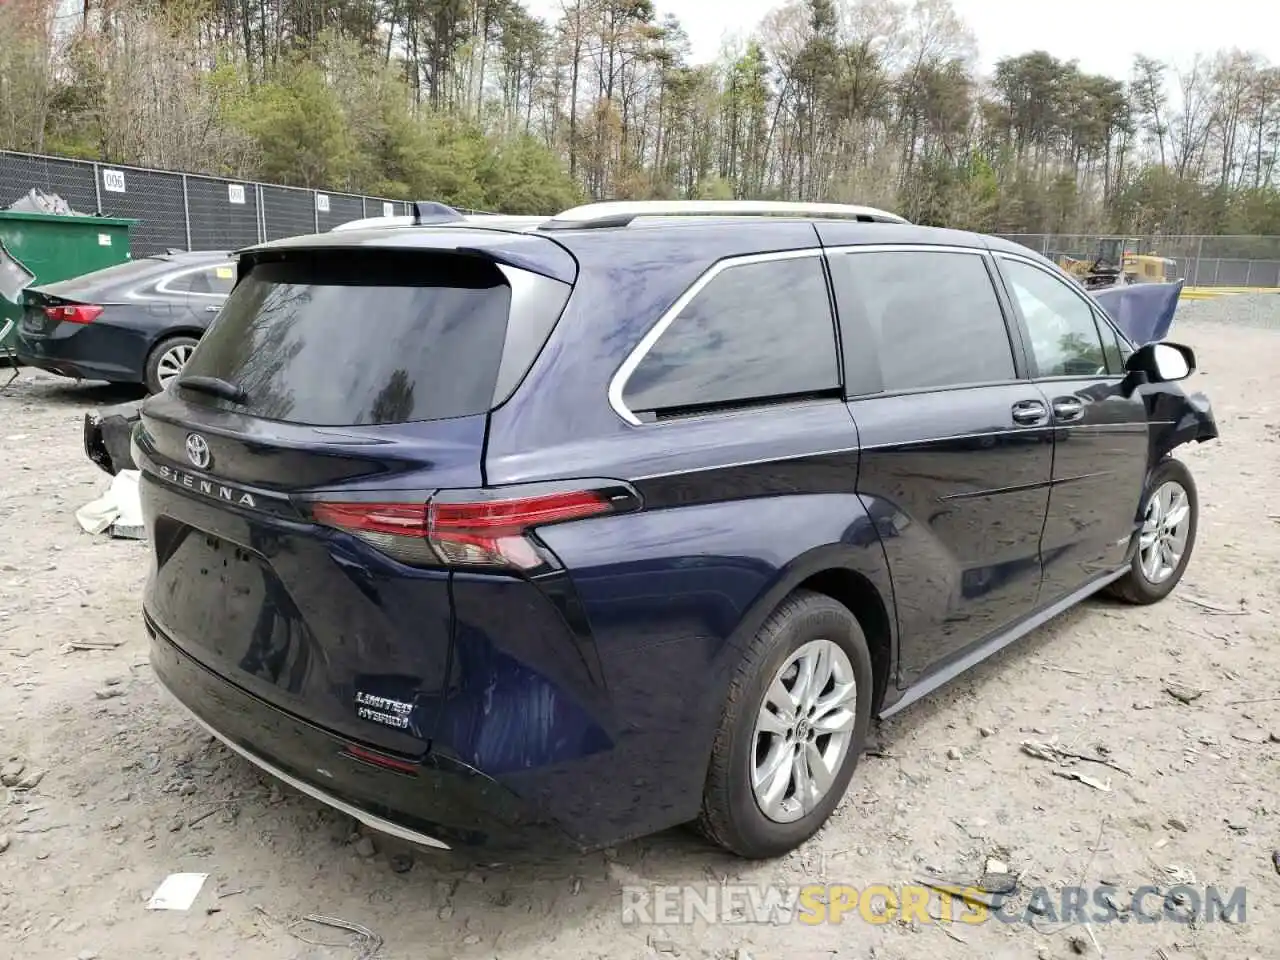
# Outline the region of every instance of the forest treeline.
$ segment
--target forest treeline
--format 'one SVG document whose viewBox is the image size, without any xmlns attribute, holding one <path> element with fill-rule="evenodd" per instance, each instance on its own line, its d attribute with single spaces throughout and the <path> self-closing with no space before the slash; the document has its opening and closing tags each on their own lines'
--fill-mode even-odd
<svg viewBox="0 0 1280 960">
<path fill-rule="evenodd" d="M 658 15 L 651 0 L 562 0 L 554 17 L 537 18 L 518 0 L 6 0 L 0 14 L 0 147 L 402 198 L 425 198 L 508 213 L 548 213 L 588 198 L 765 198 L 860 202 L 893 209 L 914 220 L 1005 233 L 1280 234 L 1277 151 L 1280 146 L 1280 69 L 1245 51 L 1222 51 L 1182 65 L 1139 56 L 1127 77 L 1096 76 L 1040 51 L 1003 59 L 988 76 L 979 74 L 975 37 L 947 0 L 788 0 L 708 64 L 695 62 L 678 18 Z"/>
</svg>

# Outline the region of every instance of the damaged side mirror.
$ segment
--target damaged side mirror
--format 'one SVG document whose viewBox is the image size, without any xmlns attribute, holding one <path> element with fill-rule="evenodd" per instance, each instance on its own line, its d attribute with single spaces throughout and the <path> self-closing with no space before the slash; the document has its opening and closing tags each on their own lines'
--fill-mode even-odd
<svg viewBox="0 0 1280 960">
<path fill-rule="evenodd" d="M 1187 379 L 1196 368 L 1195 356 L 1192 349 L 1185 345 L 1163 342 L 1145 344 L 1135 351 L 1128 359 L 1125 365 L 1127 372 L 1143 375 L 1147 382 L 1169 382 Z"/>
</svg>

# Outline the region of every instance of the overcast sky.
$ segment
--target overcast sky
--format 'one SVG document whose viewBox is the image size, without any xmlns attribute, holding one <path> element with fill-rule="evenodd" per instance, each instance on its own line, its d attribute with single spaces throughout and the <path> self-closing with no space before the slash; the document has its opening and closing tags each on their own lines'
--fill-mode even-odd
<svg viewBox="0 0 1280 960">
<path fill-rule="evenodd" d="M 952 0 L 955 8 L 975 32 L 984 71 L 1002 57 L 1042 49 L 1063 60 L 1077 59 L 1083 70 L 1127 78 L 1134 54 L 1141 53 L 1180 65 L 1189 62 L 1197 52 L 1210 53 L 1234 47 L 1259 52 L 1275 63 L 1280 63 L 1280 5 L 1271 0 L 1158 0 L 1096 0 L 1092 2 L 1052 2 L 1048 0 Z M 660 14 L 675 13 L 689 32 L 696 60 L 714 59 L 727 32 L 749 33 L 780 0 L 654 0 Z M 537 15 L 556 14 L 562 7 L 560 0 L 528 0 L 528 7 Z"/>
</svg>

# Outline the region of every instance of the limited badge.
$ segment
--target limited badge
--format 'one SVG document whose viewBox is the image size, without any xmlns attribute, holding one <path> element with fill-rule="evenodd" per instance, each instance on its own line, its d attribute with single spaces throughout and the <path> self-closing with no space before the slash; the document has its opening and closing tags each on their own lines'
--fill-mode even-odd
<svg viewBox="0 0 1280 960">
<path fill-rule="evenodd" d="M 409 720 L 413 707 L 412 703 L 358 691 L 355 696 L 356 712 L 359 718 L 397 729 L 408 729 Z"/>
</svg>

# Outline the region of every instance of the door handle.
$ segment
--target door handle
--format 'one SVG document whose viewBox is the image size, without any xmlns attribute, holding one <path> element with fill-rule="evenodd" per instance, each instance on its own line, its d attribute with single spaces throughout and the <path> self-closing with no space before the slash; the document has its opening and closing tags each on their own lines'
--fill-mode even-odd
<svg viewBox="0 0 1280 960">
<path fill-rule="evenodd" d="M 212 305 L 208 305 L 203 309 L 208 313 L 217 313 L 220 307 Z"/>
<path fill-rule="evenodd" d="M 1078 397 L 1060 397 L 1053 400 L 1052 406 L 1055 419 L 1059 421 L 1068 422 L 1082 419 L 1084 414 L 1084 404 Z"/>
<path fill-rule="evenodd" d="M 1027 400 L 1014 404 L 1012 411 L 1012 417 L 1015 423 L 1022 425 L 1033 425 L 1045 422 L 1048 417 L 1048 410 L 1043 402 L 1036 400 Z"/>
</svg>

